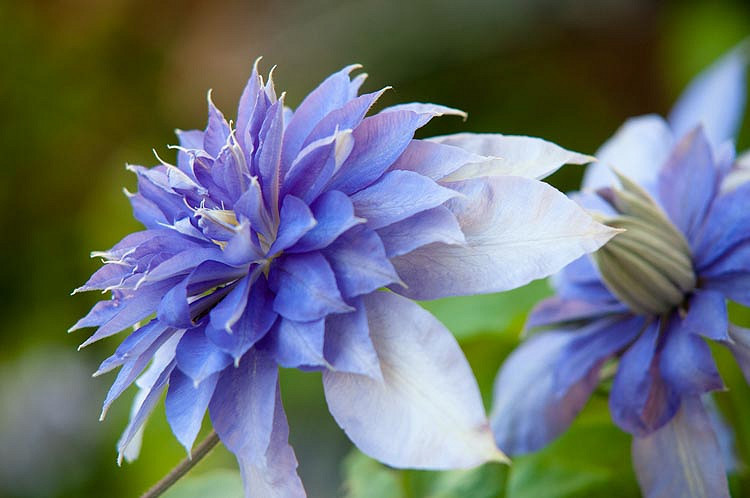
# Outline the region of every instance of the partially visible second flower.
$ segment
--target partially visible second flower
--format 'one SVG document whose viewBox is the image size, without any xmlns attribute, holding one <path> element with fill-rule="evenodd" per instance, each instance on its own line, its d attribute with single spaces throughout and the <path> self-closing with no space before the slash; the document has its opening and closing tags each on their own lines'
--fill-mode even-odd
<svg viewBox="0 0 750 498">
<path fill-rule="evenodd" d="M 705 338 L 729 347 L 750 382 L 750 331 L 728 323 L 727 299 L 750 307 L 750 174 L 735 161 L 732 139 L 740 123 L 744 105 L 746 54 L 740 47 L 696 79 L 673 109 L 669 122 L 653 115 L 630 119 L 599 151 L 599 162 L 588 169 L 578 200 L 612 226 L 627 229 L 589 259 L 585 256 L 567 267 L 554 279 L 557 295 L 541 303 L 531 314 L 526 327 L 536 332 L 510 356 L 497 376 L 492 424 L 499 445 L 513 455 L 539 449 L 565 431 L 598 384 L 603 371 L 616 370 L 609 397 L 611 416 L 617 425 L 633 435 L 633 463 L 644 495 L 651 497 L 714 497 L 729 496 L 722 455 L 702 395 L 725 388 Z"/>
<path fill-rule="evenodd" d="M 303 496 L 280 396 L 278 366 L 322 371 L 325 394 L 332 415 L 360 450 L 394 467 L 461 468 L 504 458 L 494 443 L 472 372 L 453 336 L 433 317 L 411 300 L 505 290 L 548 275 L 607 241 L 616 231 L 598 223 L 560 192 L 537 180 L 567 162 L 582 163 L 590 159 L 535 138 L 465 134 L 414 141 L 414 132 L 435 116 L 464 113 L 446 107 L 416 103 L 394 106 L 366 118 L 369 109 L 385 90 L 357 96 L 365 75 L 350 78 L 352 65 L 330 76 L 292 111 L 254 69 L 239 103 L 236 123 L 228 122 L 210 100 L 207 129 L 179 132 L 178 164 L 131 168 L 138 176 L 138 193 L 129 195 L 135 215 L 146 227 L 99 255 L 107 262 L 80 290 L 111 290 L 113 299 L 101 301 L 74 328 L 99 327 L 84 345 L 137 326 L 98 370 L 99 374 L 121 367 L 104 404 L 104 411 L 136 378 L 140 388 L 132 418 L 119 443 L 120 456 L 135 456 L 142 425 L 166 388 L 166 416 L 178 440 L 190 451 L 206 410 L 223 444 L 237 456 L 248 494 L 263 496 Z"/>
</svg>

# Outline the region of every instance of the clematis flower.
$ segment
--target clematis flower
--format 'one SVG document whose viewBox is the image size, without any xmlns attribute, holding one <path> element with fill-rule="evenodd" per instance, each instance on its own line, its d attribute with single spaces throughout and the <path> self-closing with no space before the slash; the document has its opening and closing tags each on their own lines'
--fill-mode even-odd
<svg viewBox="0 0 750 498">
<path fill-rule="evenodd" d="M 585 253 L 597 249 L 615 233 L 556 190 L 537 180 L 565 163 L 584 163 L 590 159 L 539 139 L 513 136 L 460 134 L 427 140 L 413 140 L 414 132 L 436 116 L 465 114 L 447 107 L 417 103 L 398 105 L 365 117 L 371 107 L 386 89 L 357 96 L 366 75 L 349 76 L 359 66 L 349 66 L 327 78 L 292 112 L 276 94 L 270 74 L 265 84 L 255 66 L 239 103 L 236 123 L 228 122 L 208 98 L 208 126 L 202 131 L 178 131 L 177 164 L 129 168 L 137 175 L 138 193 L 128 194 L 136 217 L 147 229 L 128 235 L 109 251 L 93 253 L 106 262 L 79 291 L 110 290 L 113 298 L 100 302 L 72 328 L 99 327 L 82 346 L 136 326 L 96 374 L 121 368 L 104 403 L 104 411 L 135 380 L 139 387 L 130 422 L 118 445 L 121 458 L 137 455 L 142 425 L 166 388 L 166 415 L 174 434 L 190 453 L 206 409 L 222 443 L 237 456 L 248 496 L 303 496 L 280 396 L 278 367 L 322 371 L 325 394 L 332 416 L 362 451 L 391 466 L 441 469 L 468 467 L 505 458 L 495 445 L 473 374 L 453 336 L 432 316 L 412 300 L 504 290 L 550 274 Z"/>
<path fill-rule="evenodd" d="M 740 123 L 744 105 L 746 52 L 739 48 L 726 56 L 692 82 L 666 121 L 654 114 L 630 119 L 598 152 L 599 161 L 588 169 L 578 201 L 610 226 L 627 229 L 591 257 L 575 261 L 552 279 L 557 294 L 539 304 L 530 314 L 526 327 L 534 333 L 508 358 L 496 378 L 492 425 L 498 444 L 513 455 L 538 450 L 565 431 L 603 377 L 616 368 L 609 398 L 610 413 L 616 425 L 633 435 L 633 462 L 644 496 L 729 496 L 718 441 L 701 395 L 724 388 L 706 339 L 730 348 L 750 382 L 750 332 L 728 323 L 727 299 L 750 306 L 750 184 L 746 170 L 735 163 L 732 139 Z"/>
</svg>

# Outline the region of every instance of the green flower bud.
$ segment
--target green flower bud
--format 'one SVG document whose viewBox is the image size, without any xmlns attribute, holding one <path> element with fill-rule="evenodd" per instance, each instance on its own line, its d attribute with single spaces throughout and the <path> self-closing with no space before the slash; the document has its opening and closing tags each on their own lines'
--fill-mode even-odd
<svg viewBox="0 0 750 498">
<path fill-rule="evenodd" d="M 683 235 L 670 221 L 650 195 L 633 182 L 618 173 L 623 189 L 608 189 L 599 193 L 619 212 L 617 216 L 601 219 L 605 225 L 624 230 L 596 253 L 594 258 L 604 282 L 611 292 L 638 314 L 662 314 L 681 304 L 686 296 L 697 284 L 689 246 Z"/>
</svg>

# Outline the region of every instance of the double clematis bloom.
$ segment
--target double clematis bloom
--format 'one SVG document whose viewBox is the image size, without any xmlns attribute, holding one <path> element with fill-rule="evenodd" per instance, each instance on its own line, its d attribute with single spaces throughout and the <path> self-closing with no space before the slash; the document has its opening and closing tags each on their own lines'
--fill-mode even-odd
<svg viewBox="0 0 750 498">
<path fill-rule="evenodd" d="M 750 382 L 750 332 L 728 323 L 727 299 L 750 306 L 750 177 L 736 160 L 732 140 L 740 124 L 745 98 L 746 53 L 741 47 L 717 62 L 689 86 L 666 121 L 653 114 L 629 120 L 598 152 L 599 161 L 588 169 L 578 200 L 611 226 L 627 229 L 592 257 L 583 257 L 567 267 L 552 280 L 558 294 L 533 309 L 526 326 L 535 333 L 507 359 L 496 380 L 492 425 L 498 444 L 511 455 L 538 450 L 563 432 L 582 408 L 605 372 L 617 365 L 609 397 L 611 416 L 617 425 L 634 436 L 632 450 L 634 465 L 644 496 L 729 496 L 723 461 L 713 426 L 700 396 L 724 387 L 705 338 L 729 347 Z"/>
<path fill-rule="evenodd" d="M 414 132 L 435 116 L 465 114 L 446 107 L 416 103 L 395 106 L 365 117 L 384 90 L 357 96 L 365 75 L 350 78 L 354 65 L 331 75 L 292 112 L 275 92 L 271 76 L 265 84 L 255 67 L 239 103 L 236 125 L 226 120 L 210 101 L 206 130 L 178 131 L 177 164 L 130 168 L 138 177 L 138 192 L 129 196 L 135 216 L 147 229 L 127 236 L 109 251 L 94 254 L 107 262 L 80 290 L 110 290 L 113 298 L 100 302 L 72 328 L 99 327 L 83 346 L 135 326 L 97 374 L 121 368 L 104 403 L 104 411 L 135 380 L 139 387 L 129 424 L 118 445 L 121 458 L 137 455 L 142 425 L 166 388 L 166 416 L 177 439 L 190 451 L 206 411 L 223 444 L 237 456 L 248 496 L 303 496 L 280 395 L 278 367 L 322 371 L 325 394 L 332 416 L 361 450 L 391 466 L 441 469 L 469 467 L 504 457 L 495 444 L 471 370 L 454 338 L 435 318 L 411 300 L 505 290 L 545 276 L 606 242 L 617 231 L 602 225 L 558 191 L 537 180 L 565 163 L 584 163 L 590 159 L 534 137 L 461 134 L 425 140 L 413 140 Z"/>
</svg>

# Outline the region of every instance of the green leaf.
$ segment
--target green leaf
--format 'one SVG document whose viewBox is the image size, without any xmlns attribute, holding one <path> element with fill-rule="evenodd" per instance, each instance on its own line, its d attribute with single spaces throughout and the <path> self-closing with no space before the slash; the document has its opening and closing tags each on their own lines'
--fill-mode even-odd
<svg viewBox="0 0 750 498">
<path fill-rule="evenodd" d="M 422 306 L 432 313 L 460 340 L 465 339 L 484 332 L 497 332 L 506 330 L 515 322 L 520 321 L 531 309 L 540 300 L 552 294 L 546 280 L 539 280 L 517 289 L 502 293 L 474 296 L 446 298 L 427 302 L 421 302 Z"/>
<path fill-rule="evenodd" d="M 630 436 L 614 426 L 610 419 L 605 398 L 594 398 L 569 430 L 559 439 L 541 451 L 513 459 L 509 476 L 506 497 L 511 498 L 526 498 L 531 497 L 562 498 L 604 496 L 608 498 L 638 496 L 639 491 L 630 460 Z"/>
<path fill-rule="evenodd" d="M 241 477 L 239 472 L 222 469 L 218 469 L 194 476 L 188 476 L 183 478 L 179 481 L 162 496 L 165 498 L 204 498 L 211 497 L 234 498 L 243 498 L 243 489 Z"/>
<path fill-rule="evenodd" d="M 399 472 L 388 468 L 354 449 L 347 456 L 343 462 L 344 478 L 344 497 L 349 498 L 379 498 L 383 497 L 396 498 L 407 498 L 404 488 L 403 480 Z"/>
<path fill-rule="evenodd" d="M 436 471 L 426 496 L 430 498 L 461 498 L 465 497 L 478 498 L 499 498 L 503 496 L 503 490 L 509 466 L 495 463 L 480 466 L 474 469 L 450 471 L 440 473 Z"/>
</svg>

